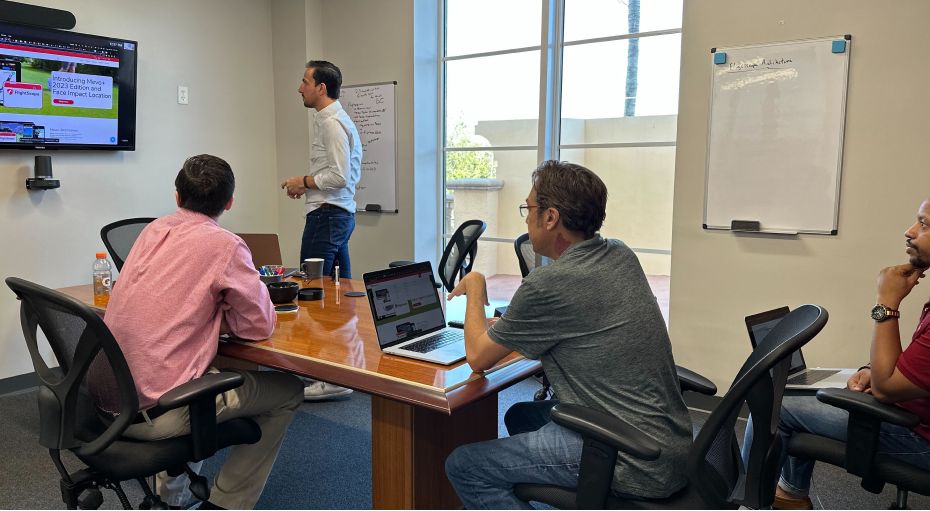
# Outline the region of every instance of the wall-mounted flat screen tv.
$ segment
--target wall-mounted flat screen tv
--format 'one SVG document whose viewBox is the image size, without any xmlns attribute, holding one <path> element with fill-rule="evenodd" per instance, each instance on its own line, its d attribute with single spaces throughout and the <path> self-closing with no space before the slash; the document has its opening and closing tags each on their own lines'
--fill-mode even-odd
<svg viewBox="0 0 930 511">
<path fill-rule="evenodd" d="M 4 87 L 0 99 L 0 148 L 131 150 L 135 150 L 137 51 L 138 46 L 135 41 L 12 24 L 0 21 L 0 83 Z"/>
</svg>

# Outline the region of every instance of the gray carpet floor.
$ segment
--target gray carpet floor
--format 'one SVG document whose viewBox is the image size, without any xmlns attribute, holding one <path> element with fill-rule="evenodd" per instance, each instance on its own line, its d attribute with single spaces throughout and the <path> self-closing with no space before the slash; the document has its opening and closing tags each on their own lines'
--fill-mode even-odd
<svg viewBox="0 0 930 511">
<path fill-rule="evenodd" d="M 289 430 L 277 461 L 257 509 L 371 509 L 370 456 L 370 398 L 356 391 L 349 400 L 303 404 Z M 37 415 L 34 390 L 0 397 L 0 509 L 62 509 L 63 505 L 59 495 L 57 474 L 46 452 L 37 443 Z M 886 509 L 894 497 L 894 488 L 888 486 L 882 495 L 874 495 L 861 489 L 856 479 L 839 469 L 820 463 L 814 473 L 813 500 L 817 509 Z M 529 379 L 501 393 L 499 431 L 504 437 L 503 414 L 513 402 L 530 400 L 539 384 Z M 141 500 L 142 493 L 133 481 L 124 485 L 131 503 L 136 507 Z M 214 474 L 224 458 L 224 453 L 206 462 L 202 473 L 209 478 Z M 912 494 L 909 503 L 912 509 L 930 509 L 930 498 Z M 103 491 L 105 499 L 102 509 L 120 509 L 119 502 L 111 491 Z M 708 416 L 707 412 L 691 410 L 696 430 Z M 80 465 L 72 458 L 65 461 L 74 469 Z"/>
</svg>

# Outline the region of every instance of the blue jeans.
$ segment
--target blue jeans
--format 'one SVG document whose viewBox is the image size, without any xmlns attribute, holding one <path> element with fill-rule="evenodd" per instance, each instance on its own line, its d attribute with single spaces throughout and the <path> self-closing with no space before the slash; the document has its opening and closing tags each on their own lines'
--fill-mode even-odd
<svg viewBox="0 0 930 511">
<path fill-rule="evenodd" d="M 517 483 L 551 484 L 569 487 L 576 487 L 583 442 L 581 436 L 550 421 L 548 411 L 556 403 L 552 400 L 528 403 L 518 403 L 507 412 L 505 420 L 509 431 L 513 436 L 461 446 L 451 453 L 445 464 L 447 475 L 466 509 L 532 509 L 528 503 L 517 498 L 513 492 L 513 486 Z M 511 430 L 511 424 L 517 425 L 523 432 Z"/>
<path fill-rule="evenodd" d="M 351 278 L 351 269 L 348 246 L 348 242 L 355 226 L 355 214 L 338 207 L 324 207 L 312 211 L 306 215 L 306 221 L 301 243 L 300 258 L 301 263 L 308 258 L 324 258 L 323 276 L 332 276 L 334 264 L 340 266 L 340 277 Z"/>
<path fill-rule="evenodd" d="M 810 433 L 846 442 L 848 411 L 820 402 L 813 396 L 784 396 L 778 430 L 784 447 L 780 464 L 782 468 L 779 484 L 784 490 L 796 495 L 808 495 L 815 461 L 786 455 L 786 446 L 793 433 Z M 911 430 L 895 425 L 883 423 L 879 435 L 879 452 L 888 454 L 924 469 L 930 470 L 930 442 Z M 752 440 L 752 421 L 751 416 L 745 434 L 742 453 L 744 463 L 748 460 L 749 450 Z"/>
</svg>

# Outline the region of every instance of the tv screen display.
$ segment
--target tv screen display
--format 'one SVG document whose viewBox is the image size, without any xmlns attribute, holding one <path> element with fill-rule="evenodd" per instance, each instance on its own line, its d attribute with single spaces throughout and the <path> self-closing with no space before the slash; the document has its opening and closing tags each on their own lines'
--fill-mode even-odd
<svg viewBox="0 0 930 511">
<path fill-rule="evenodd" d="M 0 82 L 4 88 L 0 100 L 0 148 L 37 149 L 90 149 L 135 150 L 136 82 L 137 69 L 136 64 L 137 42 L 128 40 L 12 24 L 0 21 Z"/>
</svg>

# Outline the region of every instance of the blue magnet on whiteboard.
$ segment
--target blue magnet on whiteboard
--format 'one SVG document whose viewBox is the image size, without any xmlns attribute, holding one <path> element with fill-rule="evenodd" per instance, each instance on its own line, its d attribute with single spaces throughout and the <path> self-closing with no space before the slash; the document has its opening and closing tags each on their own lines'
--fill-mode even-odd
<svg viewBox="0 0 930 511">
<path fill-rule="evenodd" d="M 845 53 L 846 49 L 846 40 L 833 40 L 832 43 L 832 53 Z"/>
<path fill-rule="evenodd" d="M 715 52 L 713 60 L 714 64 L 725 64 L 727 56 L 725 52 Z"/>
</svg>

